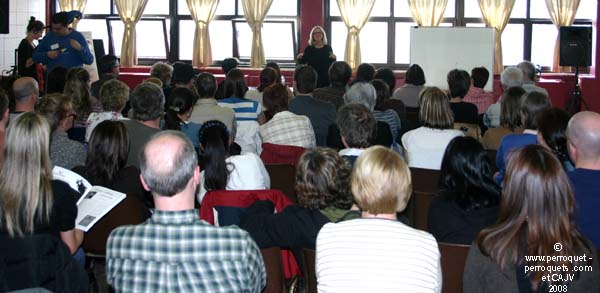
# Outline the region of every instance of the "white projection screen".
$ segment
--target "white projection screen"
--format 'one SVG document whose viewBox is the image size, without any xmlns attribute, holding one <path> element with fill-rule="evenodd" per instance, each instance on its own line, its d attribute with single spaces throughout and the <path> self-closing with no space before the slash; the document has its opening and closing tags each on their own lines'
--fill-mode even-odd
<svg viewBox="0 0 600 293">
<path fill-rule="evenodd" d="M 423 69 L 425 73 L 427 86 L 436 86 L 443 89 L 448 89 L 446 79 L 447 73 L 451 70 L 456 68 L 465 70 L 470 73 L 471 69 L 475 67 L 484 66 L 491 73 L 488 82 L 485 87 L 485 91 L 492 91 L 493 83 L 494 41 L 494 33 L 492 28 L 466 27 L 413 27 L 410 31 L 410 60 L 411 64 L 419 64 Z"/>
</svg>

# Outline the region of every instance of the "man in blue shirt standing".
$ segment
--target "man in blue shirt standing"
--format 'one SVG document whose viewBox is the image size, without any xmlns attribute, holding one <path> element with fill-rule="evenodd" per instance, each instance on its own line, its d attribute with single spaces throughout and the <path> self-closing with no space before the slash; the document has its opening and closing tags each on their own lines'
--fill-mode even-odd
<svg viewBox="0 0 600 293">
<path fill-rule="evenodd" d="M 94 58 L 84 37 L 81 33 L 68 27 L 75 17 L 81 18 L 81 13 L 77 11 L 60 12 L 53 15 L 51 19 L 51 31 L 41 40 L 32 57 L 34 61 L 46 64 L 49 73 L 57 66 L 62 66 L 66 68 L 80 67 L 84 64 L 91 64 Z"/>
<path fill-rule="evenodd" d="M 600 213 L 597 212 L 600 205 L 600 114 L 589 111 L 584 111 L 575 115 L 570 119 L 567 130 L 568 146 L 570 155 L 575 165 L 576 169 L 568 174 L 570 178 L 575 195 L 576 208 L 575 213 L 575 221 L 582 234 L 593 242 L 596 247 L 600 247 Z"/>
</svg>

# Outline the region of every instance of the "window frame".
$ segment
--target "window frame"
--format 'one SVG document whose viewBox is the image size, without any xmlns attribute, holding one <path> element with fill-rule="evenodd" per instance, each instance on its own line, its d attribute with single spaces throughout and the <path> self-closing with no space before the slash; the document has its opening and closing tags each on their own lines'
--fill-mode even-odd
<svg viewBox="0 0 600 293">
<path fill-rule="evenodd" d="M 396 29 L 396 23 L 414 23 L 413 17 L 395 17 L 394 12 L 395 1 L 405 1 L 403 0 L 390 0 L 390 17 L 385 17 L 379 16 L 370 18 L 368 22 L 387 22 L 388 26 L 387 63 L 372 63 L 377 67 L 385 67 L 397 70 L 406 70 L 410 64 L 399 63 L 395 63 Z M 531 60 L 532 50 L 533 26 L 540 24 L 553 24 L 550 18 L 531 18 L 531 0 L 526 0 L 526 14 L 525 18 L 511 18 L 508 24 L 519 24 L 524 26 L 524 35 L 523 60 Z M 455 17 L 444 17 L 440 23 L 452 23 L 452 26 L 465 26 L 469 23 L 483 23 L 482 18 L 464 17 L 465 0 L 455 0 Z M 330 2 L 336 0 L 324 0 L 324 13 L 325 17 L 324 26 L 328 38 L 331 39 L 331 34 L 332 22 L 337 21 L 344 21 L 338 16 L 332 16 L 330 10 L 332 6 Z M 583 25 L 592 26 L 595 20 L 591 19 L 576 19 L 572 25 Z M 551 72 L 551 67 L 543 66 L 542 69 L 545 72 Z M 583 67 L 579 70 L 589 71 L 590 67 Z"/>
<path fill-rule="evenodd" d="M 169 0 L 169 9 L 168 14 L 143 14 L 142 20 L 162 19 L 165 29 L 164 34 L 167 55 L 167 59 L 151 58 L 138 58 L 138 65 L 150 65 L 158 61 L 166 61 L 170 62 L 181 61 L 191 63 L 192 60 L 180 60 L 179 51 L 179 22 L 183 20 L 193 20 L 191 15 L 178 14 L 178 0 Z M 293 35 L 294 54 L 298 53 L 298 46 L 300 38 L 300 28 L 301 20 L 300 16 L 301 6 L 301 0 L 296 0 L 296 10 L 297 12 L 295 16 L 287 15 L 267 15 L 264 22 L 292 22 L 292 26 L 295 31 Z M 110 14 L 84 14 L 84 19 L 106 20 L 107 29 L 109 41 L 108 48 L 109 53 L 114 54 L 114 38 L 110 24 L 110 20 L 119 19 L 114 0 L 101 0 L 110 2 Z M 235 14 L 227 15 L 216 15 L 214 20 L 231 21 L 232 28 L 234 25 L 234 21 L 245 21 L 242 7 L 240 2 L 235 0 Z M 295 61 L 270 59 L 269 61 L 277 62 L 282 67 L 295 67 Z M 239 54 L 235 55 L 238 51 L 236 49 L 237 37 L 233 29 L 232 37 L 233 47 L 232 56 L 239 58 Z M 50 13 L 53 14 L 58 11 L 57 0 L 50 1 Z M 241 66 L 249 66 L 250 60 L 247 58 L 241 58 Z M 216 60 L 209 66 L 220 66 L 222 60 Z M 169 23 L 168 29 L 166 26 L 167 19 Z"/>
</svg>

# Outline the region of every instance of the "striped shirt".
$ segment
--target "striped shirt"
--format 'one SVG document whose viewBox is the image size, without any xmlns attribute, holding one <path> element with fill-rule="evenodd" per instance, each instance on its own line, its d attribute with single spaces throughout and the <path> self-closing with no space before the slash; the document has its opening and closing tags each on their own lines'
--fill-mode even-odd
<svg viewBox="0 0 600 293">
<path fill-rule="evenodd" d="M 257 121 L 259 115 L 261 114 L 262 110 L 261 106 L 259 102 L 235 97 L 231 97 L 219 100 L 218 101 L 218 105 L 224 107 L 230 108 L 234 111 L 236 120 L 239 121 Z"/>
<path fill-rule="evenodd" d="M 442 287 L 442 280 L 439 249 L 433 236 L 428 233 L 411 228 L 400 222 L 382 219 L 356 219 L 335 224 L 331 223 L 324 225 L 317 236 L 316 251 L 316 271 L 319 292 L 440 292 Z"/>
<path fill-rule="evenodd" d="M 198 210 L 172 211 L 164 211 L 156 210 L 152 217 L 143 224 L 132 226 L 124 226 L 114 229 L 109 237 L 107 245 L 107 264 L 106 269 L 107 281 L 119 292 L 260 292 L 265 285 L 266 277 L 263 261 L 259 249 L 248 233 L 234 226 L 228 227 L 215 227 L 199 219 Z"/>
<path fill-rule="evenodd" d="M 476 105 L 479 114 L 487 113 L 486 112 L 490 105 L 494 103 L 493 93 L 489 92 L 485 92 L 482 88 L 478 88 L 473 86 L 471 86 L 468 92 L 463 99 L 464 102 L 472 103 L 472 104 Z"/>
<path fill-rule="evenodd" d="M 394 110 L 388 109 L 383 111 L 374 110 L 373 114 L 376 120 L 379 121 L 387 123 L 389 125 L 391 133 L 392 133 L 394 143 L 398 141 L 399 141 L 398 134 L 399 131 L 401 127 L 401 123 L 400 119 L 398 115 Z"/>
</svg>

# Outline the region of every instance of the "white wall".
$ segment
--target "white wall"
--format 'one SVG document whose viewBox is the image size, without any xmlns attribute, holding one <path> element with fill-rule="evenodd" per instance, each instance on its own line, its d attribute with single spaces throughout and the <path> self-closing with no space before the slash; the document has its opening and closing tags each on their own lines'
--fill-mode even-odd
<svg viewBox="0 0 600 293">
<path fill-rule="evenodd" d="M 0 34 L 0 71 L 9 70 L 11 66 L 15 64 L 14 51 L 18 46 L 21 40 L 25 37 L 27 24 L 31 16 L 33 16 L 38 20 L 42 21 L 46 26 L 45 15 L 46 11 L 45 6 L 45 0 L 9 0 L 9 30 L 10 34 Z"/>
</svg>

